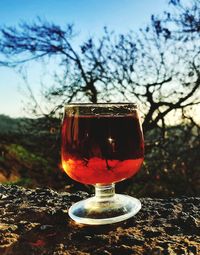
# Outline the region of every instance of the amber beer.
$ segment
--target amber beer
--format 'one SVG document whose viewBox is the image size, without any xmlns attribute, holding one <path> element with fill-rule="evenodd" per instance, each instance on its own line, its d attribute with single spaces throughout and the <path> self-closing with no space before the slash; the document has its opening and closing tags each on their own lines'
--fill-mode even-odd
<svg viewBox="0 0 200 255">
<path fill-rule="evenodd" d="M 114 183 L 130 177 L 137 173 L 141 166 L 144 156 L 144 149 L 143 136 L 137 114 L 134 114 L 129 116 L 83 116 L 65 116 L 64 119 L 62 129 L 62 146 L 61 150 L 62 158 L 62 165 L 64 170 L 72 179 L 85 184 L 101 184 Z"/>
</svg>

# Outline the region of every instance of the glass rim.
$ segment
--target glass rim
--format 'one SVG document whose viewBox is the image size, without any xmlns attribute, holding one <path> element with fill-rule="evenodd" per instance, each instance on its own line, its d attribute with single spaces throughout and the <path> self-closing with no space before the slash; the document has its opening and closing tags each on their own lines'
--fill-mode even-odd
<svg viewBox="0 0 200 255">
<path fill-rule="evenodd" d="M 65 109 L 69 107 L 95 107 L 102 106 L 102 107 L 107 105 L 110 106 L 125 106 L 130 105 L 134 108 L 136 109 L 138 108 L 138 104 L 130 102 L 124 102 L 114 103 L 110 102 L 112 103 L 69 103 L 64 105 L 64 107 Z"/>
</svg>

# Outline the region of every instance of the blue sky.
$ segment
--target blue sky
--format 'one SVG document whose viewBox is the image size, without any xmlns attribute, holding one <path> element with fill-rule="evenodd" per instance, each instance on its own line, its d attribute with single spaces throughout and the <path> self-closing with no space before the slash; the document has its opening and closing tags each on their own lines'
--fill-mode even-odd
<svg viewBox="0 0 200 255">
<path fill-rule="evenodd" d="M 77 42 L 80 42 L 90 36 L 99 37 L 105 25 L 119 33 L 124 33 L 130 30 L 136 30 L 141 27 L 142 27 L 150 21 L 151 14 L 160 14 L 168 8 L 168 0 L 0 0 L 0 26 L 5 25 L 12 25 L 16 26 L 20 21 L 33 21 L 37 16 L 60 25 L 63 26 L 68 23 L 74 23 L 76 29 L 79 33 L 77 38 Z M 14 70 L 3 67 L 0 67 L 0 114 L 7 114 L 14 117 L 25 115 L 22 109 L 23 106 L 21 102 L 23 98 L 19 91 L 19 88 L 23 88 L 23 82 L 19 74 L 17 74 Z M 37 90 L 40 82 L 36 77 L 39 76 L 40 68 L 39 66 L 31 69 L 29 80 L 31 86 Z"/>
</svg>

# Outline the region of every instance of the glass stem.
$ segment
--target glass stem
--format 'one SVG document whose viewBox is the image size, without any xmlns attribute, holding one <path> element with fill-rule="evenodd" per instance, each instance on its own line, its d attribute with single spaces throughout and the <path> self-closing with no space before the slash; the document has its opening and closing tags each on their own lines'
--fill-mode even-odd
<svg viewBox="0 0 200 255">
<path fill-rule="evenodd" d="M 95 185 L 95 198 L 99 200 L 108 200 L 114 197 L 115 193 L 115 184 L 103 185 L 97 185 L 99 184 Z"/>
</svg>

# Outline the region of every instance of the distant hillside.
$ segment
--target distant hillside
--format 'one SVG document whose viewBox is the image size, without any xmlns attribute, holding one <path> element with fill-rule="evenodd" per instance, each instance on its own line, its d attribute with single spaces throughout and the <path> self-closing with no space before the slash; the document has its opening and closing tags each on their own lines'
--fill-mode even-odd
<svg viewBox="0 0 200 255">
<path fill-rule="evenodd" d="M 0 133 L 3 134 L 15 133 L 19 133 L 21 129 L 22 122 L 25 122 L 25 119 L 19 118 L 12 118 L 8 116 L 4 115 L 0 115 Z"/>
<path fill-rule="evenodd" d="M 32 134 L 36 133 L 37 135 L 43 133 L 49 132 L 52 129 L 57 131 L 59 128 L 60 124 L 60 120 L 57 119 L 43 118 L 32 119 L 28 118 L 12 118 L 6 115 L 0 114 L 0 133 L 1 135 L 6 134 L 18 134 L 27 133 Z"/>
<path fill-rule="evenodd" d="M 4 115 L 0 115 L 0 183 L 17 184 L 29 187 L 44 186 L 49 186 L 57 188 L 61 188 L 70 183 L 66 175 L 60 169 L 60 147 L 59 132 L 58 134 L 59 128 L 56 128 L 56 123 L 61 122 L 58 120 L 56 121 L 47 117 L 34 119 L 24 118 L 14 118 Z"/>
</svg>

